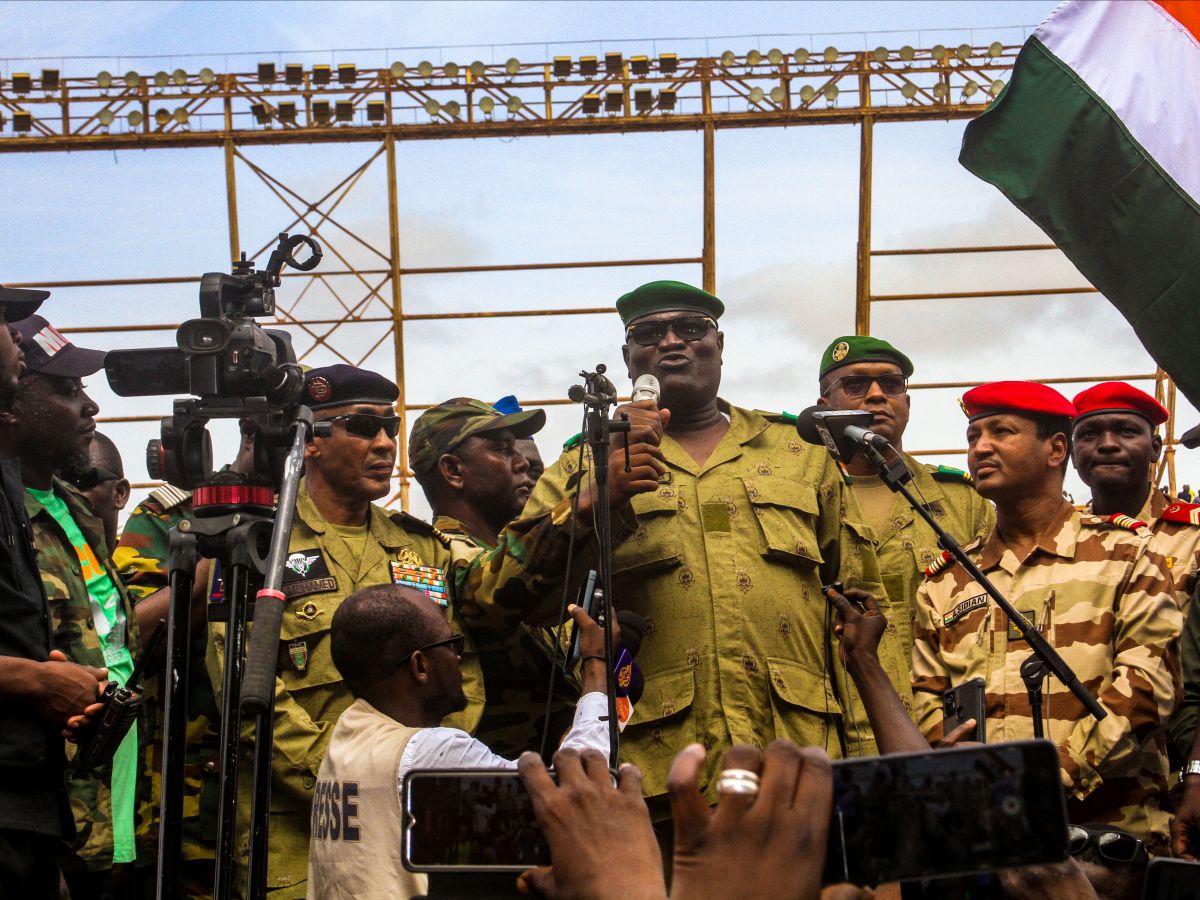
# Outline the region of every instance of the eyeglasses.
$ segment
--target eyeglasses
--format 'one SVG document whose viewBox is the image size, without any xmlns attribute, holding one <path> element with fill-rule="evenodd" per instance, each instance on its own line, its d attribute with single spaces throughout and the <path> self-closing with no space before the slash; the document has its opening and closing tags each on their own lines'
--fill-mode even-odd
<svg viewBox="0 0 1200 900">
<path fill-rule="evenodd" d="M 1137 859 L 1144 849 L 1143 841 L 1129 834 L 1116 831 L 1098 831 L 1074 825 L 1068 825 L 1069 851 L 1073 857 L 1082 853 L 1093 842 L 1102 858 L 1113 862 L 1130 863 Z"/>
<path fill-rule="evenodd" d="M 356 413 L 332 417 L 326 421 L 335 422 L 344 422 L 346 431 L 350 434 L 372 440 L 382 428 L 389 438 L 395 438 L 398 434 L 401 420 L 397 415 L 386 416 L 364 413 Z"/>
<path fill-rule="evenodd" d="M 673 319 L 635 323 L 627 329 L 626 338 L 643 347 L 652 347 L 661 342 L 669 329 L 682 340 L 692 342 L 704 338 L 711 327 L 715 327 L 715 321 L 708 316 L 686 316 Z"/>
<path fill-rule="evenodd" d="M 123 476 L 99 467 L 94 467 L 65 480 L 80 491 L 87 491 L 93 489 L 100 483 L 120 480 Z"/>
<path fill-rule="evenodd" d="M 428 644 L 418 648 L 411 652 L 400 660 L 398 664 L 402 665 L 408 661 L 412 656 L 418 652 L 427 653 L 431 650 L 438 647 L 447 646 L 461 659 L 464 653 L 466 636 L 462 634 L 457 634 L 446 639 Z"/>
<path fill-rule="evenodd" d="M 907 378 L 899 374 L 886 374 L 881 376 L 859 375 L 850 375 L 836 380 L 830 384 L 824 392 L 824 396 L 828 396 L 836 387 L 840 386 L 842 390 L 848 397 L 857 399 L 864 397 L 869 393 L 872 383 L 877 383 L 886 396 L 898 396 L 904 394 L 907 388 Z"/>
</svg>

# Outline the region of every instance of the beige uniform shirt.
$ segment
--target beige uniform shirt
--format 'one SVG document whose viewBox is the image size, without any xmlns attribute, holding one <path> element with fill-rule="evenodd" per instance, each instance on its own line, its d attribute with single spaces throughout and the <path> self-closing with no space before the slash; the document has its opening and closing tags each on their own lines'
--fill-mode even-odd
<svg viewBox="0 0 1200 900">
<path fill-rule="evenodd" d="M 802 442 L 791 427 L 769 421 L 762 414 L 722 404 L 731 425 L 709 459 L 699 465 L 668 433 L 661 444 L 668 468 L 656 492 L 637 495 L 630 504 L 637 518 L 637 530 L 614 549 L 616 606 L 635 611 L 645 618 L 645 635 L 637 660 L 645 676 L 645 691 L 621 739 L 621 759 L 639 765 L 647 797 L 664 795 L 671 761 L 689 743 L 700 742 L 710 750 L 700 782 L 708 800 L 715 802 L 715 777 L 724 751 L 737 742 L 764 746 L 776 737 L 824 747 L 834 755 L 871 753 L 875 743 L 860 699 L 850 688 L 832 639 L 833 614 L 820 589 L 836 579 L 882 596 L 870 529 L 862 523 L 856 502 L 824 450 Z M 541 478 L 525 514 L 554 506 L 579 482 L 578 450 L 572 446 Z M 910 702 L 907 664 L 895 628 L 890 625 L 880 647 L 880 657 L 905 701 Z M 573 585 L 595 564 L 593 554 L 577 555 Z M 621 465 L 620 452 L 612 454 L 612 465 Z"/>
<path fill-rule="evenodd" d="M 1109 714 L 1101 722 L 1091 718 L 1061 683 L 1049 678 L 1043 695 L 1047 738 L 1058 744 L 1070 822 L 1105 822 L 1119 825 L 1151 843 L 1152 850 L 1165 848 L 1169 816 L 1165 807 L 1167 784 L 1164 726 L 1177 702 L 1179 674 L 1177 643 L 1181 622 L 1169 570 L 1144 527 L 1137 534 L 1099 517 L 1085 517 L 1064 501 L 1061 514 L 1025 560 L 1018 559 L 994 531 L 987 541 L 967 547 L 971 557 L 1005 597 L 1037 626 Z M 918 727 L 932 739 L 942 734 L 941 692 L 979 675 L 986 680 L 987 740 L 993 742 L 1031 738 L 1033 733 L 1028 695 L 1018 669 L 1032 652 L 980 586 L 957 563 L 942 567 L 918 590 L 913 685 Z"/>
</svg>

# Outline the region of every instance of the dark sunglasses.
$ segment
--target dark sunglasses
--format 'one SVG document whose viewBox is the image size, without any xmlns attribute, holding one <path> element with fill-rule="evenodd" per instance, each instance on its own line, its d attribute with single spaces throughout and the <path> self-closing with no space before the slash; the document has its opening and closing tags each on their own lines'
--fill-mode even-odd
<svg viewBox="0 0 1200 900">
<path fill-rule="evenodd" d="M 94 467 L 67 479 L 70 484 L 79 490 L 86 491 L 93 489 L 100 483 L 120 480 L 123 476 L 99 467 Z"/>
<path fill-rule="evenodd" d="M 669 329 L 682 340 L 692 342 L 704 338 L 711 327 L 715 327 L 715 321 L 708 316 L 686 316 L 673 319 L 635 323 L 626 330 L 626 341 L 631 340 L 639 346 L 648 347 L 654 346 L 661 342 Z"/>
<path fill-rule="evenodd" d="M 389 438 L 395 438 L 398 433 L 401 421 L 397 415 L 386 416 L 364 413 L 356 413 L 332 417 L 327 421 L 334 422 L 344 422 L 346 431 L 350 434 L 372 440 L 382 428 Z"/>
<path fill-rule="evenodd" d="M 907 378 L 899 374 L 887 374 L 882 376 L 859 375 L 850 375 L 836 380 L 829 385 L 824 394 L 827 397 L 836 387 L 840 386 L 843 392 L 849 397 L 857 399 L 864 397 L 869 393 L 872 383 L 877 383 L 886 396 L 898 396 L 904 394 L 907 388 Z"/>
<path fill-rule="evenodd" d="M 1129 834 L 1113 831 L 1097 831 L 1074 825 L 1068 825 L 1069 851 L 1072 856 L 1076 856 L 1084 852 L 1090 843 L 1095 845 L 1100 856 L 1109 861 L 1121 863 L 1130 863 L 1136 860 L 1144 850 L 1143 841 Z"/>
<path fill-rule="evenodd" d="M 438 647 L 447 646 L 460 658 L 463 656 L 466 637 L 462 634 L 456 634 L 447 639 L 431 643 L 418 648 L 402 658 L 399 662 L 400 665 L 407 663 L 415 653 L 419 652 L 426 653 L 431 650 Z"/>
</svg>

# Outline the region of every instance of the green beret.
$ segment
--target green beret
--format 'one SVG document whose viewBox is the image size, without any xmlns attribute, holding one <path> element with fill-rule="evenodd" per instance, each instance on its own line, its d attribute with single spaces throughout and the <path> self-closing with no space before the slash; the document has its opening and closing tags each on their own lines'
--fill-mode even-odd
<svg viewBox="0 0 1200 900">
<path fill-rule="evenodd" d="M 683 310 L 700 312 L 718 320 L 724 311 L 724 304 L 716 297 L 696 287 L 681 282 L 665 280 L 647 283 L 620 297 L 616 302 L 616 308 L 624 324 L 628 325 L 635 320 L 649 314 L 666 311 Z"/>
<path fill-rule="evenodd" d="M 913 374 L 914 367 L 910 359 L 886 341 L 865 335 L 849 335 L 836 338 L 826 349 L 821 360 L 819 377 L 823 378 L 828 372 L 841 366 L 857 363 L 872 362 L 886 362 L 896 364 L 906 378 Z"/>
</svg>

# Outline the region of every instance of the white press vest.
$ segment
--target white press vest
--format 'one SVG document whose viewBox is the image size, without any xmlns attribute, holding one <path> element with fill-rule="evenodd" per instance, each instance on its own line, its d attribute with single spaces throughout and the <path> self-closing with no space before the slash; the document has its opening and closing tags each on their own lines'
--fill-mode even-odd
<svg viewBox="0 0 1200 900">
<path fill-rule="evenodd" d="M 312 810 L 308 879 L 308 900 L 392 900 L 426 893 L 427 876 L 408 872 L 401 863 L 402 835 L 397 773 L 400 758 L 411 737 L 421 729 L 407 727 L 375 709 L 363 699 L 357 699 L 338 719 L 318 775 Z"/>
</svg>

